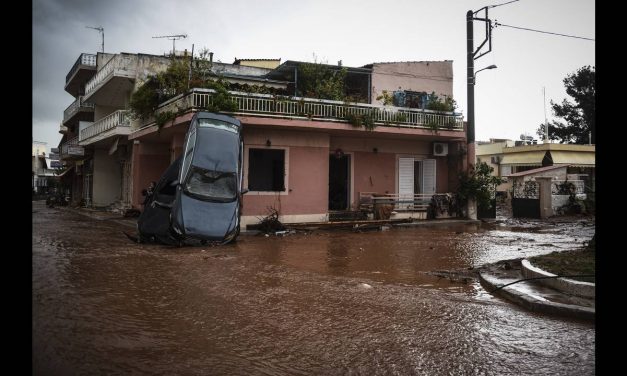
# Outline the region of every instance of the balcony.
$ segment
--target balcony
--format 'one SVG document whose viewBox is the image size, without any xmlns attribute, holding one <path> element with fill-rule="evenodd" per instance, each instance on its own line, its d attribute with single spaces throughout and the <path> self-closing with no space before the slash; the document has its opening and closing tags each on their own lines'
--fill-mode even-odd
<svg viewBox="0 0 627 376">
<path fill-rule="evenodd" d="M 464 132 L 463 115 L 451 112 L 440 112 L 418 109 L 400 107 L 382 106 L 367 104 L 294 97 L 275 97 L 271 95 L 239 92 L 229 92 L 237 104 L 238 110 L 232 114 L 240 115 L 270 117 L 288 119 L 300 119 L 333 122 L 348 122 L 351 117 L 368 115 L 372 116 L 375 124 L 379 126 L 384 126 L 433 130 L 438 129 Z M 155 113 L 169 112 L 182 113 L 191 110 L 201 110 L 211 103 L 212 95 L 216 92 L 211 89 L 193 89 L 189 93 L 181 95 L 163 103 Z"/>
<path fill-rule="evenodd" d="M 61 149 L 60 160 L 71 160 L 82 159 L 85 155 L 85 150 L 83 146 L 78 146 L 78 137 L 74 137 L 74 138 L 66 142 L 61 145 Z"/>
<path fill-rule="evenodd" d="M 66 78 L 65 90 L 75 97 L 82 94 L 85 83 L 91 78 L 93 77 L 96 72 L 96 55 L 83 53 L 79 57 L 67 75 Z"/>
<path fill-rule="evenodd" d="M 124 110 L 119 110 L 95 122 L 86 128 L 80 131 L 78 142 L 83 146 L 92 144 L 109 138 L 115 136 L 130 134 L 130 123 L 127 115 L 128 111 Z"/>
<path fill-rule="evenodd" d="M 76 100 L 65 109 L 64 114 L 63 125 L 70 127 L 74 127 L 80 121 L 93 121 L 94 113 L 94 104 L 85 102 L 83 96 L 79 96 Z"/>
<path fill-rule="evenodd" d="M 137 56 L 121 54 L 113 57 L 86 83 L 84 99 L 97 105 L 121 107 L 124 106 L 129 94 L 133 90 L 137 67 Z"/>
</svg>

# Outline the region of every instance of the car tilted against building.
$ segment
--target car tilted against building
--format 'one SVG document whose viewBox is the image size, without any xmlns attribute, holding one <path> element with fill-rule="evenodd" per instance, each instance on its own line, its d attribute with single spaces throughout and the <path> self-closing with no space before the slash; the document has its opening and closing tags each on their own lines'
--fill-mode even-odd
<svg viewBox="0 0 627 376">
<path fill-rule="evenodd" d="M 243 189 L 243 174 L 242 163 L 243 145 L 240 121 L 228 116 L 205 112 L 199 112 L 194 115 L 186 135 L 182 156 L 169 167 L 158 183 L 153 196 L 148 202 L 138 221 L 139 241 L 152 240 L 167 244 L 219 243 L 224 244 L 234 240 L 240 233 L 240 220 Z M 175 180 L 173 174 L 176 170 L 178 174 Z"/>
</svg>

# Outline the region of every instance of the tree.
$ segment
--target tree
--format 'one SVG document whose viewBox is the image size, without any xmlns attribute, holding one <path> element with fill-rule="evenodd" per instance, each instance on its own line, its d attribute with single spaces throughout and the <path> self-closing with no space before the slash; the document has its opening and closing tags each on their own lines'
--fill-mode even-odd
<svg viewBox="0 0 627 376">
<path fill-rule="evenodd" d="M 458 197 L 460 201 L 460 207 L 468 202 L 468 198 L 476 200 L 479 210 L 489 210 L 491 207 L 491 200 L 495 193 L 497 186 L 503 183 L 503 179 L 492 175 L 495 169 L 484 162 L 480 162 L 473 166 L 471 165 L 468 172 L 463 172 L 459 175 L 460 183 L 458 191 Z"/>
<path fill-rule="evenodd" d="M 564 99 L 561 104 L 550 102 L 555 116 L 564 119 L 566 123 L 559 121 L 552 121 L 549 126 L 549 139 L 553 140 L 557 140 L 561 143 L 588 144 L 589 140 L 589 132 L 591 132 L 591 143 L 595 144 L 595 67 L 588 66 L 584 66 L 574 73 L 567 76 L 563 81 L 566 88 L 566 93 L 573 98 L 574 103 Z M 545 125 L 543 123 L 538 129 L 537 134 L 541 136 L 545 134 L 544 129 Z"/>
</svg>

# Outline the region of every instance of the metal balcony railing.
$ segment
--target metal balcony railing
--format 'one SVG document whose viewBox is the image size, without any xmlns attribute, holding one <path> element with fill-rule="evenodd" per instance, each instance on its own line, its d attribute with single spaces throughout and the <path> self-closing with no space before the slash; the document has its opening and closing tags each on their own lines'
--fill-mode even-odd
<svg viewBox="0 0 627 376">
<path fill-rule="evenodd" d="M 76 100 L 65 109 L 64 113 L 64 117 L 63 121 L 65 122 L 68 120 L 78 112 L 81 107 L 86 109 L 88 108 L 92 109 L 94 108 L 94 104 L 86 102 L 83 101 L 83 96 L 79 96 Z"/>
<path fill-rule="evenodd" d="M 66 76 L 66 84 L 68 83 L 74 74 L 79 68 L 79 66 L 83 65 L 86 66 L 96 66 L 96 55 L 83 53 L 79 57 L 69 72 Z"/>
<path fill-rule="evenodd" d="M 95 122 L 91 125 L 86 128 L 81 130 L 79 136 L 78 142 L 84 141 L 92 137 L 94 137 L 114 128 L 119 127 L 130 127 L 130 123 L 128 117 L 128 111 L 124 110 L 118 110 L 107 116 Z"/>
<path fill-rule="evenodd" d="M 110 76 L 115 75 L 117 71 L 127 77 L 134 76 L 136 61 L 133 56 L 121 55 L 116 55 L 107 62 L 85 85 L 85 96 L 87 96 L 95 90 L 101 84 L 105 82 Z"/>
<path fill-rule="evenodd" d="M 376 105 L 296 97 L 285 97 L 251 93 L 237 92 L 229 92 L 237 105 L 237 110 L 234 114 L 283 118 L 299 118 L 326 121 L 346 122 L 351 116 L 370 115 L 376 124 L 411 128 L 441 129 L 463 131 L 463 118 L 461 114 L 400 107 L 380 106 Z M 210 104 L 215 91 L 211 89 L 192 89 L 189 93 L 180 95 L 165 102 L 159 107 L 156 113 L 160 113 L 168 111 L 178 113 L 193 109 L 204 109 Z"/>
<path fill-rule="evenodd" d="M 72 155 L 82 155 L 84 154 L 78 152 L 82 147 L 78 145 L 78 137 L 74 137 L 61 145 L 61 159 L 64 159 Z"/>
</svg>

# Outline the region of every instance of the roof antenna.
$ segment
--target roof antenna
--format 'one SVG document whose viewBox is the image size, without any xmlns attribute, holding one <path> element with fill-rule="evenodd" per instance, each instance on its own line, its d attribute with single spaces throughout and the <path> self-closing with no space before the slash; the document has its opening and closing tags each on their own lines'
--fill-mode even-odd
<svg viewBox="0 0 627 376">
<path fill-rule="evenodd" d="M 187 34 L 184 34 L 180 35 L 174 35 L 158 36 L 154 36 L 151 38 L 167 38 L 172 40 L 173 41 L 173 45 L 172 56 L 175 56 L 175 40 L 181 39 L 183 38 L 187 38 Z"/>
<path fill-rule="evenodd" d="M 86 28 L 89 28 L 97 30 L 101 33 L 102 39 L 102 51 L 104 54 L 104 28 L 102 26 L 96 27 L 86 26 Z"/>
</svg>

